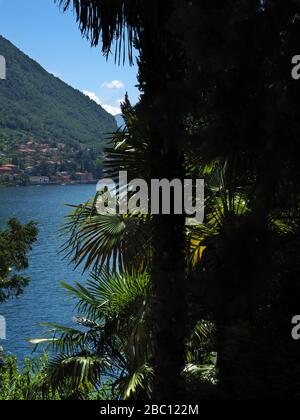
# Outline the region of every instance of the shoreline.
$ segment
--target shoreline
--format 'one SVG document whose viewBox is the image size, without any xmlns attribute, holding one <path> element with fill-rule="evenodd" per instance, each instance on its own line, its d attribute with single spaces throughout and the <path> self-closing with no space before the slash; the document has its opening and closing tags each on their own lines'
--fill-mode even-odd
<svg viewBox="0 0 300 420">
<path fill-rule="evenodd" d="M 32 187 L 38 187 L 57 186 L 69 186 L 88 185 L 97 185 L 98 181 L 94 180 L 94 181 L 86 182 L 82 182 L 62 183 L 50 183 L 36 184 L 16 185 L 12 184 L 8 185 L 0 184 L 0 189 L 3 188 L 18 188 L 25 187 L 23 188 Z"/>
</svg>

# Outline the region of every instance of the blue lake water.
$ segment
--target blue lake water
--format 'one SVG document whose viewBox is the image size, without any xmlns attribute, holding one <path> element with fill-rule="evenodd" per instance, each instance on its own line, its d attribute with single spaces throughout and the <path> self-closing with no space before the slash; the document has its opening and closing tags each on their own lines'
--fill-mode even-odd
<svg viewBox="0 0 300 420">
<path fill-rule="evenodd" d="M 65 239 L 59 237 L 58 231 L 64 221 L 64 217 L 70 210 L 64 204 L 79 204 L 85 202 L 95 194 L 95 185 L 77 185 L 73 186 L 59 186 L 25 187 L 0 189 L 0 226 L 2 227 L 9 218 L 17 218 L 24 223 L 33 220 L 37 222 L 39 230 L 39 236 L 30 255 L 30 267 L 25 273 L 32 280 L 22 296 L 0 305 L 0 314 L 6 318 L 7 326 L 7 340 L 0 342 L 7 352 L 17 355 L 19 359 L 32 355 L 32 347 L 26 340 L 30 338 L 41 337 L 45 329 L 37 324 L 42 323 L 57 323 L 63 325 L 72 325 L 72 319 L 77 314 L 73 312 L 74 303 L 66 294 L 60 284 L 61 280 L 70 283 L 74 281 L 84 282 L 86 278 L 80 270 L 74 271 L 72 266 L 57 253 Z"/>
</svg>

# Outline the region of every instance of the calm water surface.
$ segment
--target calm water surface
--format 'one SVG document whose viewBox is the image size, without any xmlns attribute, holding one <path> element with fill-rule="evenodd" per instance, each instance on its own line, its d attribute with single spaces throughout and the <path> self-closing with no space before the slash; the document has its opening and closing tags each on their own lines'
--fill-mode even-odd
<svg viewBox="0 0 300 420">
<path fill-rule="evenodd" d="M 64 325 L 72 325 L 74 303 L 66 294 L 60 284 L 61 280 L 68 282 L 77 281 L 84 282 L 86 278 L 82 275 L 80 270 L 76 271 L 58 254 L 59 249 L 64 240 L 58 236 L 58 231 L 64 221 L 64 217 L 70 210 L 64 204 L 79 204 L 86 201 L 95 194 L 95 185 L 77 185 L 75 186 L 57 186 L 27 187 L 0 189 L 0 226 L 3 226 L 8 219 L 15 217 L 24 222 L 32 220 L 37 222 L 39 230 L 38 242 L 34 244 L 33 250 L 30 254 L 30 268 L 25 272 L 31 279 L 31 283 L 23 295 L 16 299 L 0 305 L 0 314 L 6 317 L 7 325 L 7 340 L 0 342 L 7 352 L 11 352 L 21 358 L 32 355 L 32 346 L 25 341 L 29 338 L 40 337 L 44 329 L 37 324 L 46 322 L 57 323 Z"/>
</svg>

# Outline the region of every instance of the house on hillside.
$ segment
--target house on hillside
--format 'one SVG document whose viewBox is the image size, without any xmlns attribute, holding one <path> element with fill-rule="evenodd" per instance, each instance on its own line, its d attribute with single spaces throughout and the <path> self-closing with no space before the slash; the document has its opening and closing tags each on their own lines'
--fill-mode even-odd
<svg viewBox="0 0 300 420">
<path fill-rule="evenodd" d="M 10 174 L 19 172 L 18 167 L 16 165 L 10 164 L 5 164 L 0 166 L 0 173 L 3 174 Z"/>
<path fill-rule="evenodd" d="M 50 183 L 50 178 L 46 176 L 31 176 L 29 179 L 30 184 L 33 185 L 46 185 Z"/>
<path fill-rule="evenodd" d="M 78 181 L 83 184 L 87 183 L 91 183 L 95 182 L 93 175 L 94 174 L 92 174 L 88 172 L 76 172 L 76 177 L 77 181 Z"/>
</svg>

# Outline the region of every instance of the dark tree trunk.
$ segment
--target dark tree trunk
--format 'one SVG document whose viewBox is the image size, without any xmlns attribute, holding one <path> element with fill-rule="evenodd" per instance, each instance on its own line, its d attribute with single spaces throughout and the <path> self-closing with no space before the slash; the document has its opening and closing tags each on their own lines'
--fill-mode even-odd
<svg viewBox="0 0 300 420">
<path fill-rule="evenodd" d="M 178 215 L 155 216 L 153 222 L 153 254 L 152 277 L 152 295 L 151 318 L 155 342 L 155 358 L 154 362 L 155 372 L 154 390 L 153 399 L 158 400 L 169 400 L 180 397 L 180 375 L 184 364 L 186 328 L 186 296 L 187 286 L 185 280 L 185 260 L 184 256 L 185 244 L 185 236 L 184 231 L 185 217 Z M 176 162 L 170 159 L 170 165 L 165 161 L 164 169 L 169 169 L 169 175 L 173 173 L 175 179 L 176 169 L 180 169 L 180 164 L 175 168 L 169 167 Z"/>
<path fill-rule="evenodd" d="M 185 74 L 185 62 L 180 45 L 167 28 L 172 10 L 171 2 L 164 2 L 157 14 L 157 31 L 153 30 L 153 19 L 149 18 L 149 27 L 145 26 L 144 32 L 140 37 L 140 43 L 139 48 L 142 52 L 139 64 L 139 79 L 141 88 L 144 93 L 141 100 L 141 115 L 147 125 L 150 138 L 151 179 L 184 180 L 184 171 L 182 149 L 182 140 L 184 135 L 183 124 L 183 109 L 178 93 L 181 88 Z M 153 220 L 153 241 L 152 284 L 151 305 L 149 319 L 154 341 L 154 354 L 153 363 L 155 374 L 153 400 L 171 400 L 175 398 L 180 398 L 180 375 L 184 364 L 185 352 L 187 291 L 185 279 L 185 250 L 186 246 L 185 229 L 185 215 L 174 215 L 174 204 L 171 198 L 171 215 L 154 215 Z"/>
</svg>

